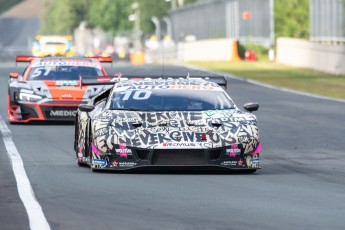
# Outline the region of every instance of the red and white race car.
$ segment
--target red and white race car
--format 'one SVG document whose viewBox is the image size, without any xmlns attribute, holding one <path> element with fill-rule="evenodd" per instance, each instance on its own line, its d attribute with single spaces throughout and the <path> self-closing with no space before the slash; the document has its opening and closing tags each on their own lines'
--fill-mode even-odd
<svg viewBox="0 0 345 230">
<path fill-rule="evenodd" d="M 106 86 L 81 86 L 81 76 L 107 76 L 106 70 L 100 62 L 105 62 L 112 63 L 112 57 L 46 57 L 42 58 L 31 56 L 16 56 L 16 62 L 28 62 L 30 63 L 21 76 L 17 73 L 10 73 L 10 78 L 8 88 L 8 119 L 10 123 L 26 123 L 31 121 L 60 120 L 74 120 L 78 106 L 83 103 L 87 103 L 90 99 L 104 90 Z"/>
</svg>

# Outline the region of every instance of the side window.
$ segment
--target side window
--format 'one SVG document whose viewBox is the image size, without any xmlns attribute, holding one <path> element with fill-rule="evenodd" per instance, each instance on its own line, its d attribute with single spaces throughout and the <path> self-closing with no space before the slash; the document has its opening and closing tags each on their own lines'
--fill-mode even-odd
<svg viewBox="0 0 345 230">
<path fill-rule="evenodd" d="M 23 72 L 21 78 L 24 78 L 24 76 L 28 68 L 29 67 L 26 67 Z"/>
<path fill-rule="evenodd" d="M 107 99 L 108 98 L 110 93 L 112 89 L 113 88 L 110 88 L 105 90 L 95 97 L 94 96 L 93 103 L 94 105 L 98 105 L 100 103 L 104 100 L 105 103 Z"/>
</svg>

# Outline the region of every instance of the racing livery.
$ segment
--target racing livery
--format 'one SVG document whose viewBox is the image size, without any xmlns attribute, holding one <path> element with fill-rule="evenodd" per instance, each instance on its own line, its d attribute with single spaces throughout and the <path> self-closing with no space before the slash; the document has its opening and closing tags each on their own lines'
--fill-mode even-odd
<svg viewBox="0 0 345 230">
<path fill-rule="evenodd" d="M 226 82 L 225 77 L 189 77 L 185 78 L 173 77 L 160 78 L 152 77 L 133 80 L 129 78 L 125 79 L 99 78 L 98 82 L 110 81 L 114 86 L 93 98 L 89 104 L 83 104 L 79 106 L 75 124 L 75 141 L 74 145 L 78 166 L 89 165 L 93 171 L 98 170 L 124 170 L 157 167 L 204 167 L 215 169 L 247 170 L 254 173 L 259 167 L 259 156 L 261 149 L 256 116 L 250 112 L 258 110 L 259 105 L 255 103 L 247 103 L 244 107 L 248 112 L 240 111 L 223 89 L 216 82 Z M 89 79 L 82 79 L 83 84 L 98 84 Z"/>
<path fill-rule="evenodd" d="M 82 87 L 80 80 L 81 75 L 92 76 L 106 75 L 106 71 L 100 62 L 112 62 L 111 57 L 78 58 L 56 57 L 50 57 L 40 58 L 29 56 L 17 56 L 16 62 L 31 62 L 20 77 L 18 73 L 10 73 L 8 92 L 8 119 L 10 123 L 25 123 L 30 121 L 59 120 L 69 120 L 74 121 L 77 108 L 81 103 L 86 103 L 93 97 L 103 90 L 105 86 L 94 86 Z"/>
</svg>

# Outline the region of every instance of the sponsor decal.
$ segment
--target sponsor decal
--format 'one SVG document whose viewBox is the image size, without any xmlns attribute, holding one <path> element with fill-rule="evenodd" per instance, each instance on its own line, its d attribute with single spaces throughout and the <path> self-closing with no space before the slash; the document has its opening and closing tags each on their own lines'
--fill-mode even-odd
<svg viewBox="0 0 345 230">
<path fill-rule="evenodd" d="M 115 149 L 117 155 L 118 155 L 122 158 L 126 158 L 129 156 L 127 155 L 132 155 L 132 151 L 131 149 L 127 149 L 126 144 L 124 143 L 119 143 L 119 149 Z"/>
<path fill-rule="evenodd" d="M 70 94 L 62 94 L 61 97 L 64 98 L 72 98 L 74 97 Z"/>
<path fill-rule="evenodd" d="M 59 80 L 55 81 L 56 86 L 77 86 L 79 85 L 79 81 L 75 81 L 63 80 Z"/>
<path fill-rule="evenodd" d="M 118 165 L 119 163 L 119 167 L 132 167 L 137 165 L 137 163 L 135 162 L 119 162 Z"/>
<path fill-rule="evenodd" d="M 251 159 L 250 163 L 251 161 L 251 164 L 259 164 L 260 160 L 259 158 L 253 158 L 255 159 Z"/>
<path fill-rule="evenodd" d="M 141 85 L 137 86 L 131 86 L 126 90 L 134 90 L 147 89 L 151 90 L 152 89 L 183 89 L 202 90 L 220 90 L 220 88 L 207 85 Z"/>
<path fill-rule="evenodd" d="M 237 165 L 237 161 L 224 161 L 220 163 L 222 164 L 220 165 L 229 166 L 236 166 Z"/>
<path fill-rule="evenodd" d="M 111 166 L 114 167 L 118 167 L 119 165 L 119 163 L 115 160 L 113 161 Z"/>
<path fill-rule="evenodd" d="M 42 66 L 42 67 L 51 66 L 83 66 L 99 68 L 100 70 L 100 66 L 98 63 L 82 60 L 70 60 L 62 61 L 59 59 L 51 59 L 48 61 L 43 61 L 33 65 L 33 67 L 37 67 Z"/>
<path fill-rule="evenodd" d="M 75 116 L 77 112 L 77 111 L 60 110 L 59 110 L 51 110 L 50 112 L 50 116 L 53 117 L 70 116 Z"/>
<path fill-rule="evenodd" d="M 177 143 L 173 142 L 175 143 L 167 142 L 169 143 L 163 143 L 163 147 L 195 147 L 198 145 L 195 143 Z"/>
<path fill-rule="evenodd" d="M 103 159 L 93 159 L 93 164 L 95 165 L 99 165 L 103 167 L 105 167 L 107 165 L 107 161 Z"/>
<path fill-rule="evenodd" d="M 241 149 L 239 149 L 237 144 L 231 144 L 230 149 L 226 149 L 226 155 L 229 155 L 229 157 L 237 157 L 235 156 L 240 155 L 241 151 Z"/>
</svg>

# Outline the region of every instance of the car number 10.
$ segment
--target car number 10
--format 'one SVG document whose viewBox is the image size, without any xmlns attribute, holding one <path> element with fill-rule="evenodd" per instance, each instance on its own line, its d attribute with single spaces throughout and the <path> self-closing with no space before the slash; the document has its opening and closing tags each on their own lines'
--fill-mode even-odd
<svg viewBox="0 0 345 230">
<path fill-rule="evenodd" d="M 152 92 L 147 90 L 139 90 L 135 91 L 129 91 L 123 92 L 124 96 L 122 100 L 127 100 L 132 96 L 133 99 L 136 100 L 145 100 L 149 98 L 151 96 Z"/>
</svg>

